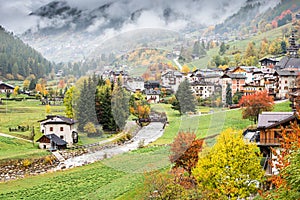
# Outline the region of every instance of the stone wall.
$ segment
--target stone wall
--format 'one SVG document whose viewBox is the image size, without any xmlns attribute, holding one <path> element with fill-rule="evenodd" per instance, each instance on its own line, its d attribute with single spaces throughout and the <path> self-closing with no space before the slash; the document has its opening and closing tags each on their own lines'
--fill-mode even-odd
<svg viewBox="0 0 300 200">
<path fill-rule="evenodd" d="M 0 164 L 0 182 L 12 180 L 20 178 L 24 178 L 25 176 L 36 175 L 46 173 L 51 171 L 60 163 L 51 155 L 49 155 L 44 157 L 36 159 L 13 160 Z"/>
</svg>

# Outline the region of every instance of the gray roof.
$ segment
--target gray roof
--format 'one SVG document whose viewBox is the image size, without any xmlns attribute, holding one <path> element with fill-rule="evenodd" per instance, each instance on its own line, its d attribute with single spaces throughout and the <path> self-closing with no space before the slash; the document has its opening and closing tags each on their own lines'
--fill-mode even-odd
<svg viewBox="0 0 300 200">
<path fill-rule="evenodd" d="M 258 119 L 257 129 L 258 128 L 268 128 L 281 122 L 283 122 L 287 120 L 292 119 L 295 117 L 293 112 L 262 112 L 262 114 L 259 114 Z"/>
<path fill-rule="evenodd" d="M 4 82 L 0 81 L 0 85 L 4 85 L 11 88 L 12 89 L 16 88 L 14 86 Z"/>
<path fill-rule="evenodd" d="M 300 72 L 293 70 L 279 70 L 277 71 L 276 71 L 279 76 L 298 76 L 298 73 Z"/>
<path fill-rule="evenodd" d="M 161 91 L 160 93 L 160 90 L 155 90 L 149 89 L 151 90 L 146 89 L 148 90 L 145 90 L 145 94 L 148 95 L 160 95 Z"/>
<path fill-rule="evenodd" d="M 77 122 L 73 119 L 58 115 L 48 115 L 45 117 L 47 118 L 39 121 L 37 122 L 42 122 L 44 124 L 52 124 L 63 123 L 71 125 L 71 124 L 75 124 Z M 53 119 L 57 118 L 61 119 L 62 122 L 59 122 Z"/>
<path fill-rule="evenodd" d="M 210 82 L 200 81 L 194 81 L 189 84 L 192 86 L 213 86 L 214 84 Z"/>
<path fill-rule="evenodd" d="M 221 78 L 225 78 L 228 77 L 232 79 L 246 79 L 246 76 L 242 74 L 236 74 L 226 73 L 222 76 L 221 77 Z"/>
<path fill-rule="evenodd" d="M 181 72 L 173 70 L 169 70 L 167 71 L 161 75 L 162 77 L 168 75 L 168 74 L 172 74 L 172 76 L 182 77 L 183 76 Z"/>
<path fill-rule="evenodd" d="M 50 141 L 59 146 L 62 146 L 67 145 L 67 142 L 57 136 L 58 135 L 52 134 L 46 134 L 48 135 L 44 135 L 36 141 L 39 142 L 43 137 L 47 137 Z"/>
<path fill-rule="evenodd" d="M 291 58 L 287 56 L 286 56 L 280 60 L 276 65 L 275 68 L 277 69 L 292 68 L 290 67 L 295 68 L 300 68 L 300 58 Z"/>
<path fill-rule="evenodd" d="M 203 77 L 205 78 L 217 78 L 222 76 L 219 74 L 208 74 Z"/>
</svg>

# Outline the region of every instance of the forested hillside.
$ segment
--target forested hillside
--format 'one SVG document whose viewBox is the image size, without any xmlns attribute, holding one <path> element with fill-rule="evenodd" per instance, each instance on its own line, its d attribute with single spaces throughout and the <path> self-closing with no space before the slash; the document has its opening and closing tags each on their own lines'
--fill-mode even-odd
<svg viewBox="0 0 300 200">
<path fill-rule="evenodd" d="M 0 28 L 0 77 L 8 79 L 14 79 L 23 80 L 27 77 L 32 74 L 38 78 L 43 77 L 50 73 L 53 67 L 53 64 L 47 60 L 39 53 L 35 50 L 29 46 L 25 44 L 18 38 L 11 33 L 7 32 L 1 25 Z"/>
<path fill-rule="evenodd" d="M 300 1 L 294 0 L 281 0 L 279 4 L 277 4 L 273 9 L 269 3 L 271 2 L 266 1 L 248 0 L 246 5 L 240 9 L 237 13 L 226 19 L 223 23 L 216 25 L 215 29 L 215 33 L 223 34 L 225 33 L 229 33 L 235 30 L 244 33 L 242 34 L 246 34 L 249 32 L 253 33 L 260 32 L 264 32 L 284 25 L 292 21 L 292 15 L 298 12 L 300 8 Z M 264 12 L 261 12 L 263 8 Z"/>
</svg>

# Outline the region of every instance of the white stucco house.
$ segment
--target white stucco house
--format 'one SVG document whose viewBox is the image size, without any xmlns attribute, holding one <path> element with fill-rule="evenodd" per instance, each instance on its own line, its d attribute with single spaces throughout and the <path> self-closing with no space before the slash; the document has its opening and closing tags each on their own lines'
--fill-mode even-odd
<svg viewBox="0 0 300 200">
<path fill-rule="evenodd" d="M 63 145 L 72 146 L 73 144 L 78 142 L 78 134 L 75 125 L 76 121 L 72 119 L 63 116 L 55 115 L 49 115 L 44 119 L 39 121 L 40 123 L 40 130 L 43 134 L 43 136 L 37 141 L 40 142 L 40 148 L 49 148 L 49 145 L 50 146 L 55 149 L 55 148 L 59 148 L 60 145 Z M 52 142 L 54 144 L 49 144 L 50 138 L 54 139 L 50 143 Z"/>
</svg>

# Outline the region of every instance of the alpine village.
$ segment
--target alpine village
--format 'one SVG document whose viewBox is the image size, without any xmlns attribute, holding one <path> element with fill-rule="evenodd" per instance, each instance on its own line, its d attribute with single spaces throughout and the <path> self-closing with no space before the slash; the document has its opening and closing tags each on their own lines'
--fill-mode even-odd
<svg viewBox="0 0 300 200">
<path fill-rule="evenodd" d="M 180 33 L 144 30 L 133 34 L 132 38 L 116 36 L 115 41 L 101 43 L 103 50 L 94 51 L 93 56 L 75 59 L 57 48 L 64 46 L 71 52 L 76 52 L 86 43 L 72 32 L 73 41 L 78 40 L 74 48 L 65 41 L 68 34 L 52 33 L 50 28 L 41 28 L 36 33 L 28 31 L 23 34 L 16 34 L 1 24 L 0 31 L 0 199 L 158 199 L 257 199 L 269 199 L 296 200 L 300 198 L 300 2 L 295 0 L 282 0 L 270 7 L 271 1 L 248 1 L 223 21 L 203 28 L 190 26 L 189 31 Z M 67 15 L 83 17 L 85 11 L 79 10 L 66 1 L 53 1 L 32 12 L 30 16 L 68 21 Z M 98 7 L 104 14 L 116 2 Z M 268 5 L 264 11 L 258 11 L 263 5 Z M 90 39 L 91 34 L 84 39 Z"/>
</svg>

